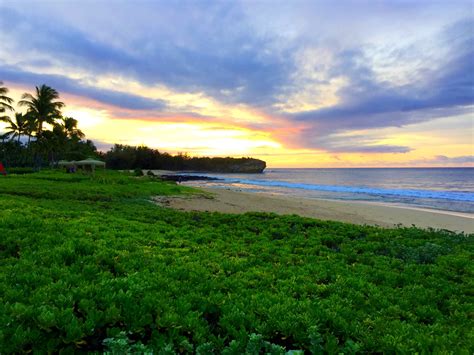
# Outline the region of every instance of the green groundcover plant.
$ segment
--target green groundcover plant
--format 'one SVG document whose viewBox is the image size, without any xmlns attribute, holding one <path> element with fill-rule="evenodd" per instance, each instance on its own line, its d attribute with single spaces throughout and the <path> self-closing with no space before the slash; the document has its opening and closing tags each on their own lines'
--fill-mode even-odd
<svg viewBox="0 0 474 355">
<path fill-rule="evenodd" d="M 157 206 L 150 201 L 152 196 L 197 193 L 191 189 L 144 176 L 137 177 L 117 172 L 101 172 L 93 176 L 47 171 L 39 173 L 0 177 L 0 353 L 38 352 L 157 353 L 235 354 L 372 353 L 472 353 L 474 349 L 473 316 L 473 244 L 471 235 L 413 228 L 382 229 L 299 217 L 259 213 L 238 215 L 181 212 Z"/>
</svg>

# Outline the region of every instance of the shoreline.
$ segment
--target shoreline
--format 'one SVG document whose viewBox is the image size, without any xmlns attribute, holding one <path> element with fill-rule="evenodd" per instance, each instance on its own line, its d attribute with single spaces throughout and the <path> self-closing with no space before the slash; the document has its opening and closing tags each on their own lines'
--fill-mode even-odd
<svg viewBox="0 0 474 355">
<path fill-rule="evenodd" d="M 467 213 L 428 209 L 399 205 L 392 205 L 381 202 L 332 200 L 285 196 L 276 195 L 263 192 L 244 192 L 221 188 L 198 187 L 198 189 L 206 193 L 192 196 L 172 196 L 155 198 L 155 202 L 163 206 L 184 211 L 202 211 L 228 213 L 236 214 L 250 212 L 265 212 L 290 215 L 294 214 L 306 217 L 364 225 L 365 224 L 389 228 L 399 226 L 426 228 L 443 229 L 459 232 L 474 233 L 474 216 Z"/>
<path fill-rule="evenodd" d="M 455 216 L 470 219 L 472 219 L 474 224 L 474 215 L 467 212 L 462 212 L 446 210 L 437 209 L 431 208 L 417 207 L 406 204 L 401 204 L 393 203 L 393 204 L 385 202 L 365 201 L 349 201 L 347 202 L 383 206 L 393 208 L 398 208 L 411 210 L 418 211 L 422 211 L 430 213 L 446 215 Z M 342 201 L 340 200 L 331 200 L 327 199 L 327 201 Z"/>
<path fill-rule="evenodd" d="M 455 216 L 472 219 L 474 224 L 474 214 L 466 212 L 462 212 L 446 210 L 424 207 L 420 207 L 412 206 L 408 204 L 394 203 L 375 201 L 353 200 L 344 200 L 332 199 L 316 198 L 294 197 L 295 198 L 299 198 L 307 200 L 313 200 L 333 202 L 338 202 L 354 204 L 362 204 L 380 206 L 395 208 L 407 209 L 410 210 L 421 211 L 438 214 Z M 280 196 L 275 194 L 262 192 L 264 194 L 270 196 Z"/>
</svg>

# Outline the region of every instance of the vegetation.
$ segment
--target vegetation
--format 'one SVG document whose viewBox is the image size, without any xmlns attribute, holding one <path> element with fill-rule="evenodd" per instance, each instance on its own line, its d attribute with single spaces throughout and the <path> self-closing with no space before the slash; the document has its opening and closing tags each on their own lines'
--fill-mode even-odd
<svg viewBox="0 0 474 355">
<path fill-rule="evenodd" d="M 36 95 L 34 96 L 28 93 L 24 93 L 21 100 L 18 104 L 27 108 L 28 110 L 28 115 L 32 117 L 36 124 L 36 132 L 38 136 L 41 136 L 43 129 L 43 125 L 47 123 L 54 126 L 57 119 L 61 117 L 61 110 L 64 106 L 64 102 L 57 101 L 59 98 L 59 93 L 54 89 L 43 84 L 41 87 L 36 87 Z"/>
<path fill-rule="evenodd" d="M 229 157 L 223 158 L 217 157 L 213 158 L 205 157 L 191 157 L 185 154 L 180 154 L 173 156 L 167 153 L 161 153 L 157 150 L 142 146 L 135 147 L 117 144 L 101 156 L 106 162 L 108 168 L 115 169 L 129 170 L 136 169 L 154 169 L 177 170 L 220 172 L 261 172 L 265 167 L 265 162 L 251 158 L 233 158 Z"/>
<path fill-rule="evenodd" d="M 0 179 L 0 202 L 2 206 L 0 229 L 0 345 L 1 353 L 79 351 L 136 352 L 218 354 L 280 354 L 297 349 L 310 353 L 473 353 L 473 236 L 413 228 L 384 229 L 297 217 L 258 213 L 235 215 L 212 213 L 188 213 L 162 208 L 150 202 L 150 196 L 195 192 L 191 189 L 145 176 L 137 177 L 116 172 L 97 172 L 95 176 L 44 171 L 40 173 L 8 176 Z"/>
<path fill-rule="evenodd" d="M 8 92 L 9 92 L 8 88 L 3 86 L 3 82 L 1 80 L 0 83 L 0 114 L 2 114 L 2 116 L 0 116 L 0 120 L 4 120 L 9 117 L 4 113 L 7 111 L 13 111 L 13 105 L 12 107 L 13 100 L 8 96 Z"/>
<path fill-rule="evenodd" d="M 7 111 L 14 111 L 12 99 L 8 96 L 8 90 L 0 81 L 0 120 L 7 123 L 6 132 L 1 135 L 0 152 L 0 160 L 8 167 L 34 167 L 39 170 L 46 160 L 50 166 L 55 166 L 59 160 L 80 160 L 88 158 L 104 158 L 109 168 L 126 170 L 141 169 L 159 169 L 227 172 L 262 172 L 265 168 L 265 161 L 249 158 L 224 158 L 190 157 L 185 154 L 179 154 L 175 156 L 142 146 L 138 147 L 115 145 L 105 154 L 98 152 L 92 141 L 84 140 L 85 135 L 78 127 L 78 121 L 71 117 L 63 117 L 61 110 L 65 105 L 60 99 L 59 93 L 54 89 L 45 85 L 35 88 L 35 94 L 24 93 L 18 105 L 27 109 L 26 114 L 16 112 L 13 119 L 6 114 Z M 23 136 L 28 136 L 26 144 L 20 140 Z M 49 129 L 45 129 L 45 125 L 49 125 Z"/>
<path fill-rule="evenodd" d="M 96 148 L 90 140 L 84 141 L 84 133 L 77 127 L 78 123 L 73 117 L 63 117 L 61 110 L 64 106 L 63 102 L 59 101 L 59 93 L 54 89 L 45 85 L 36 88 L 35 95 L 24 93 L 18 105 L 26 108 L 26 113 L 15 113 L 13 120 L 5 111 L 14 111 L 12 99 L 7 96 L 8 90 L 0 81 L 0 120 L 7 123 L 6 131 L 2 136 L 2 142 L 0 148 L 0 159 L 9 167 L 31 167 L 40 168 L 45 160 L 51 165 L 56 164 L 59 159 L 79 160 L 98 156 Z M 23 136 L 27 136 L 27 142 L 20 141 Z M 45 129 L 45 124 L 49 125 L 50 129 Z"/>
</svg>

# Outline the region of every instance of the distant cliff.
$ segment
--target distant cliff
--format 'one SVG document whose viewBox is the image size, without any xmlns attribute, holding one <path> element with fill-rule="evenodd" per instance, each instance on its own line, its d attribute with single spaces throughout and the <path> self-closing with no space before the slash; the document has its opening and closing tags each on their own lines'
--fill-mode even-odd
<svg viewBox="0 0 474 355">
<path fill-rule="evenodd" d="M 157 150 L 142 146 L 136 147 L 124 145 L 116 145 L 107 152 L 101 154 L 108 168 L 113 169 L 128 170 L 139 169 L 185 171 L 216 172 L 225 173 L 261 173 L 266 167 L 266 162 L 258 159 L 250 158 L 214 157 L 191 157 L 185 154 L 171 155 L 167 153 L 162 153 Z"/>
<path fill-rule="evenodd" d="M 258 159 L 250 158 L 192 158 L 192 164 L 188 164 L 189 168 L 183 170 L 206 171 L 212 172 L 233 173 L 262 173 L 266 167 L 266 162 Z"/>
<path fill-rule="evenodd" d="M 266 162 L 262 160 L 250 158 L 251 159 L 243 160 L 242 159 L 236 164 L 232 164 L 229 168 L 229 172 L 238 173 L 262 173 L 266 167 Z"/>
</svg>

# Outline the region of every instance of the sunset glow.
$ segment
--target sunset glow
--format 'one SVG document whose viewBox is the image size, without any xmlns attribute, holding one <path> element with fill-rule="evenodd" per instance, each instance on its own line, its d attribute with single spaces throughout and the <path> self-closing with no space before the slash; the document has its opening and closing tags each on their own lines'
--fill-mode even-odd
<svg viewBox="0 0 474 355">
<path fill-rule="evenodd" d="M 348 2 L 333 8 L 325 2 L 296 2 L 291 6 L 284 2 L 199 2 L 182 5 L 165 2 L 141 2 L 140 6 L 119 2 L 123 9 L 104 21 L 109 5 L 107 1 L 95 3 L 68 2 L 68 6 L 52 2 L 5 1 L 0 6 L 0 77 L 17 103 L 23 92 L 32 92 L 35 86 L 45 83 L 57 89 L 66 105 L 64 115 L 76 118 L 85 134 L 103 151 L 115 143 L 148 146 L 163 151 L 201 156 L 250 156 L 266 160 L 269 167 L 473 166 L 473 97 L 474 73 L 472 4 L 467 1 L 425 3 L 415 6 L 405 2 L 367 3 Z"/>
</svg>

